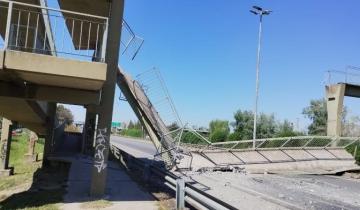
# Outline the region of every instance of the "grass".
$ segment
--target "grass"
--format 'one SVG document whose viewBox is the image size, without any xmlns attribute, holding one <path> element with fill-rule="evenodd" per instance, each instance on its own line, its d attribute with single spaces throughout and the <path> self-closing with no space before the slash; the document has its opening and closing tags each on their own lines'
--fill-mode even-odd
<svg viewBox="0 0 360 210">
<path fill-rule="evenodd" d="M 346 148 L 346 149 L 350 154 L 355 155 L 354 157 L 358 165 L 360 165 L 360 142 L 358 142 L 356 143 L 351 145 Z M 354 154 L 354 153 L 356 149 L 356 154 Z"/>
<path fill-rule="evenodd" d="M 62 180 L 64 173 L 60 173 L 56 170 L 51 171 L 40 169 L 41 165 L 41 161 L 31 163 L 27 162 L 24 155 L 28 152 L 28 137 L 25 132 L 23 135 L 13 137 L 11 144 L 10 158 L 9 165 L 14 167 L 14 175 L 12 176 L 0 178 L 0 209 L 16 209 L 39 210 L 55 210 L 59 209 L 59 205 L 62 201 L 63 194 L 65 193 L 65 190 L 61 188 L 44 190 L 40 187 L 43 185 L 55 184 L 51 182 L 58 182 Z M 35 148 L 35 152 L 39 154 L 43 152 L 44 144 L 43 138 L 36 142 Z M 42 154 L 38 156 L 42 159 Z"/>
<path fill-rule="evenodd" d="M 13 137 L 11 144 L 10 156 L 9 165 L 10 167 L 14 167 L 14 175 L 7 177 L 2 177 L 0 180 L 0 191 L 5 190 L 10 190 L 19 186 L 22 185 L 30 184 L 32 180 L 33 173 L 41 166 L 41 162 L 32 163 L 30 164 L 26 162 L 24 156 L 28 151 L 27 135 L 25 133 L 24 135 Z M 42 153 L 44 145 L 40 143 L 36 143 L 35 148 L 35 153 Z"/>
</svg>

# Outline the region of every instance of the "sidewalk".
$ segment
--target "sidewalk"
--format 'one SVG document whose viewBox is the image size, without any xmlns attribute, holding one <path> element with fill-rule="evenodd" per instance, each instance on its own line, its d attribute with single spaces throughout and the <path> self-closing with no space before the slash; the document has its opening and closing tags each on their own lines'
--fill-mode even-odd
<svg viewBox="0 0 360 210">
<path fill-rule="evenodd" d="M 111 205 L 103 209 L 126 209 L 137 210 L 158 209 L 157 202 L 149 193 L 142 191 L 138 185 L 127 175 L 123 169 L 119 167 L 117 163 L 109 161 L 108 166 L 108 170 L 106 190 L 106 194 L 103 199 L 109 201 L 112 203 L 106 202 Z M 63 209 L 84 209 L 84 205 L 81 203 L 91 201 L 88 195 L 90 187 L 92 167 L 92 159 L 79 156 L 73 158 L 69 174 L 67 193 L 64 198 L 64 202 Z"/>
</svg>

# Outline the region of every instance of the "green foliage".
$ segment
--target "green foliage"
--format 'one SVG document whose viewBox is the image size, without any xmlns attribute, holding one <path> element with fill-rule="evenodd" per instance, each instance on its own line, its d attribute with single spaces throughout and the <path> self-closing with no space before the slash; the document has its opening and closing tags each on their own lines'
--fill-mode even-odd
<svg viewBox="0 0 360 210">
<path fill-rule="evenodd" d="M 205 143 L 204 140 L 203 140 L 194 134 L 188 131 L 184 131 L 184 132 L 181 138 L 181 142 L 185 143 L 194 144 L 200 144 Z"/>
<path fill-rule="evenodd" d="M 253 128 L 253 113 L 250 111 L 244 111 L 238 110 L 234 115 L 235 122 L 232 123 L 233 129 L 234 127 L 234 132 L 238 133 L 240 138 L 236 140 L 246 139 L 250 139 L 252 138 Z"/>
<path fill-rule="evenodd" d="M 220 120 L 214 120 L 209 123 L 210 133 L 217 131 L 223 131 L 224 133 L 228 133 L 230 132 L 229 123 L 228 121 Z"/>
<path fill-rule="evenodd" d="M 263 113 L 261 113 L 258 119 L 257 130 L 257 138 L 271 138 L 275 136 L 276 134 L 277 128 L 277 124 L 275 120 L 275 118 L 273 114 L 269 115 L 267 115 Z"/>
<path fill-rule="evenodd" d="M 284 137 L 297 136 L 301 133 L 294 131 L 293 124 L 287 120 L 284 120 L 283 123 L 279 123 L 278 127 L 278 131 L 277 132 L 276 137 Z"/>
<path fill-rule="evenodd" d="M 326 135 L 327 121 L 327 113 L 326 100 L 324 99 L 319 99 L 315 100 L 311 100 L 309 105 L 308 107 L 304 108 L 302 114 L 313 122 L 308 126 L 308 133 L 312 135 Z"/>
<path fill-rule="evenodd" d="M 129 125 L 128 123 L 127 129 L 136 129 L 141 130 L 142 128 L 142 126 L 140 122 L 139 121 L 133 122 L 130 120 Z"/>
<path fill-rule="evenodd" d="M 126 136 L 139 138 L 143 137 L 143 134 L 141 129 L 132 128 L 130 129 L 125 129 L 120 132 L 120 135 Z"/>
<path fill-rule="evenodd" d="M 234 132 L 230 134 L 229 135 L 227 140 L 230 141 L 236 141 L 241 140 L 241 134 L 238 132 Z"/>
<path fill-rule="evenodd" d="M 236 134 L 231 135 L 231 139 L 228 140 L 235 140 L 252 139 L 253 137 L 253 126 L 254 120 L 253 122 L 254 115 L 253 117 L 253 112 L 247 110 L 243 111 L 239 110 L 234 115 L 235 122 L 232 123 L 232 125 Z M 257 138 L 268 138 L 275 137 L 277 132 L 278 128 L 277 122 L 275 121 L 275 117 L 273 114 L 269 115 L 262 113 L 258 116 L 257 127 Z"/>
<path fill-rule="evenodd" d="M 221 130 L 216 130 L 214 131 L 210 134 L 210 138 L 211 142 L 221 142 L 226 141 L 228 136 L 228 132 Z"/>
<path fill-rule="evenodd" d="M 213 142 L 217 142 L 226 141 L 230 132 L 229 123 L 228 121 L 218 120 L 214 120 L 209 123 L 210 133 L 210 140 Z"/>
<path fill-rule="evenodd" d="M 346 149 L 350 154 L 355 155 L 355 159 L 358 165 L 359 164 L 360 166 L 360 142 L 356 142 L 358 143 L 355 143 L 347 147 Z"/>
<path fill-rule="evenodd" d="M 28 137 L 25 133 L 24 135 L 13 137 L 11 143 L 10 158 L 9 165 L 14 167 L 14 176 L 5 177 L 0 180 L 0 190 L 9 190 L 14 188 L 25 183 L 32 181 L 32 177 L 34 172 L 40 167 L 40 161 L 32 164 L 28 164 L 25 160 L 24 156 L 28 151 Z M 35 145 L 35 152 L 40 154 L 43 150 L 44 146 L 37 142 Z"/>
<path fill-rule="evenodd" d="M 65 106 L 60 104 L 60 105 L 57 106 L 56 113 L 57 118 L 61 121 L 65 122 L 65 124 L 70 125 L 74 122 L 74 117 L 70 109 L 66 108 Z"/>
</svg>

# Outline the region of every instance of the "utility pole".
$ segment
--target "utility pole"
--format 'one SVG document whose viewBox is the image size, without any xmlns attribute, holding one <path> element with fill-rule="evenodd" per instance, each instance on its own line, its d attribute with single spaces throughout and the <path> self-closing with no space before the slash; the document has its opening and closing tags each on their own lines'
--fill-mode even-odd
<svg viewBox="0 0 360 210">
<path fill-rule="evenodd" d="M 256 15 L 259 15 L 260 19 L 259 25 L 258 42 L 257 56 L 256 73 L 256 84 L 255 95 L 256 93 L 255 99 L 254 116 L 253 135 L 253 149 L 257 148 L 256 147 L 256 140 L 257 120 L 257 116 L 258 102 L 259 82 L 259 77 L 260 59 L 261 45 L 262 25 L 262 19 L 263 15 L 268 15 L 273 11 L 269 10 L 265 10 L 260 7 L 256 6 L 253 6 L 253 9 L 250 10 L 250 12 Z"/>
</svg>

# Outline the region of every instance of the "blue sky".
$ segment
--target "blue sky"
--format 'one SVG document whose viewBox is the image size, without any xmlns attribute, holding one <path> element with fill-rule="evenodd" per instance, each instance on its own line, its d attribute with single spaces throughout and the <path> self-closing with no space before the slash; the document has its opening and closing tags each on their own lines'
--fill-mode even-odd
<svg viewBox="0 0 360 210">
<path fill-rule="evenodd" d="M 180 115 L 182 120 L 191 124 L 206 126 L 211 119 L 233 120 L 233 113 L 237 110 L 253 109 L 254 102 L 257 37 L 259 19 L 248 11 L 255 4 L 274 11 L 271 15 L 264 18 L 263 31 L 262 59 L 260 73 L 260 89 L 259 112 L 274 113 L 279 120 L 288 119 L 294 122 L 299 118 L 301 129 L 308 123 L 301 114 L 303 108 L 309 104 L 309 100 L 324 97 L 325 70 L 334 69 L 343 70 L 347 65 L 360 66 L 359 52 L 360 46 L 359 8 L 360 2 L 355 0 L 338 1 L 334 0 L 268 1 L 208 0 L 189 0 L 175 1 L 153 0 L 126 0 L 125 18 L 137 34 L 145 39 L 145 44 L 134 61 L 125 56 L 120 58 L 120 63 L 128 73 L 135 75 L 147 70 L 154 66 L 160 69 Z M 127 121 L 135 118 L 127 104 L 118 100 L 119 89 L 117 90 L 113 121 Z M 352 114 L 360 114 L 354 109 L 360 105 L 360 100 L 347 98 L 345 102 Z M 77 120 L 83 120 L 84 111 L 77 108 L 73 108 Z"/>
</svg>

